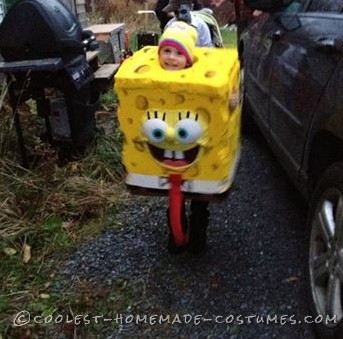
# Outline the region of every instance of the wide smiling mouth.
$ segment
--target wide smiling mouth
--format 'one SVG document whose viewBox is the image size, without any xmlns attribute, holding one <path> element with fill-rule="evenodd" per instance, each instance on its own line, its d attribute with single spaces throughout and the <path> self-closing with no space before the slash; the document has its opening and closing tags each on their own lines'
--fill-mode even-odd
<svg viewBox="0 0 343 339">
<path fill-rule="evenodd" d="M 165 64 L 165 68 L 168 69 L 174 69 L 178 68 L 178 65 L 174 65 L 169 63 L 170 64 Z"/>
<path fill-rule="evenodd" d="M 148 144 L 151 153 L 154 158 L 161 163 L 167 166 L 172 167 L 183 167 L 191 165 L 195 160 L 199 152 L 199 145 L 191 149 L 183 151 L 170 150 L 159 148 L 150 144 Z"/>
</svg>

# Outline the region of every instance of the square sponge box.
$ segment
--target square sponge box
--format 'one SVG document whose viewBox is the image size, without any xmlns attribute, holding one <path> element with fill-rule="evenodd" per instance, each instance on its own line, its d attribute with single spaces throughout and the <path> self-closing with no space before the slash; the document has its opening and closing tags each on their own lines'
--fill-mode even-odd
<svg viewBox="0 0 343 339">
<path fill-rule="evenodd" d="M 120 127 L 124 135 L 123 152 L 122 157 L 127 173 L 126 184 L 133 186 L 164 190 L 169 189 L 168 178 L 172 173 L 181 175 L 183 182 L 183 191 L 192 193 L 211 194 L 219 194 L 224 192 L 231 186 L 240 152 L 240 124 L 241 108 L 238 100 L 240 67 L 236 49 L 220 48 L 195 48 L 193 66 L 185 69 L 174 71 L 168 71 L 161 68 L 158 59 L 158 47 L 148 46 L 138 51 L 121 65 L 115 77 L 115 91 L 119 99 L 118 116 Z"/>
</svg>

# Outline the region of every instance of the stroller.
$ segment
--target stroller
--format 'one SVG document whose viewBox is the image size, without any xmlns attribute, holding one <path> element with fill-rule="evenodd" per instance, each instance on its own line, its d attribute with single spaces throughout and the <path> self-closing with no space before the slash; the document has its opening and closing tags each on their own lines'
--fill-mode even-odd
<svg viewBox="0 0 343 339">
<path fill-rule="evenodd" d="M 123 154 L 123 162 L 127 171 L 126 184 L 133 194 L 168 195 L 169 205 L 167 212 L 168 224 L 170 231 L 168 246 L 169 253 L 177 253 L 185 249 L 197 254 L 204 249 L 206 242 L 206 231 L 209 219 L 208 202 L 226 195 L 233 182 L 240 155 L 240 125 L 241 109 L 239 104 L 232 109 L 228 104 L 231 96 L 239 87 L 240 66 L 236 49 L 214 48 L 196 48 L 195 55 L 197 61 L 192 67 L 177 71 L 169 72 L 162 69 L 158 63 L 157 46 L 145 46 L 124 62 L 115 77 L 115 90 L 119 99 L 118 116 L 120 127 L 124 134 Z M 223 46 L 217 22 L 212 25 L 214 44 Z M 175 131 L 173 141 L 165 137 L 167 128 Z M 198 14 L 208 18 L 210 13 L 202 11 Z"/>
</svg>

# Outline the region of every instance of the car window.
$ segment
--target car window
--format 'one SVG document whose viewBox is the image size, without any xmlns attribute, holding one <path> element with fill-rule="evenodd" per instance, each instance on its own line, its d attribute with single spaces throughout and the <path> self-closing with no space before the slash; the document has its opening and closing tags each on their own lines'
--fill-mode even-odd
<svg viewBox="0 0 343 339">
<path fill-rule="evenodd" d="M 298 13 L 303 7 L 303 1 L 297 0 L 293 1 L 292 1 L 289 5 L 285 7 L 284 12 L 289 14 Z"/>
<path fill-rule="evenodd" d="M 312 0 L 307 10 L 311 12 L 334 12 L 338 13 L 342 12 L 343 8 L 343 0 Z"/>
</svg>

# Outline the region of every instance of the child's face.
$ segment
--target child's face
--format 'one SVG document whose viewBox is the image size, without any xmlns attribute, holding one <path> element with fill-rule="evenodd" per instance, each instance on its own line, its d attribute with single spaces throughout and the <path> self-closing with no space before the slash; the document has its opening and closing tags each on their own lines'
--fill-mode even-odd
<svg viewBox="0 0 343 339">
<path fill-rule="evenodd" d="M 163 69 L 171 71 L 176 70 L 184 69 L 187 65 L 187 61 L 185 56 L 174 47 L 170 46 L 162 46 L 159 52 L 159 58 L 160 64 Z"/>
</svg>

